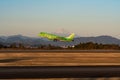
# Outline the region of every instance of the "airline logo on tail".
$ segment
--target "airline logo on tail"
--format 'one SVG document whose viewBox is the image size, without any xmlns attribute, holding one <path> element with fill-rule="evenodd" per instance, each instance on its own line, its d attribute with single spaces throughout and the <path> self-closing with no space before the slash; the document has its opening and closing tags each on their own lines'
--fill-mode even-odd
<svg viewBox="0 0 120 80">
<path fill-rule="evenodd" d="M 70 39 L 73 39 L 75 35 L 73 32 L 71 35 L 66 38 Z"/>
<path fill-rule="evenodd" d="M 63 41 L 67 42 L 74 41 L 74 38 L 75 34 L 73 32 L 70 36 L 66 37 L 60 36 L 57 35 L 44 32 L 40 32 L 39 35 L 41 37 L 46 38 L 50 40 L 57 41 Z"/>
</svg>

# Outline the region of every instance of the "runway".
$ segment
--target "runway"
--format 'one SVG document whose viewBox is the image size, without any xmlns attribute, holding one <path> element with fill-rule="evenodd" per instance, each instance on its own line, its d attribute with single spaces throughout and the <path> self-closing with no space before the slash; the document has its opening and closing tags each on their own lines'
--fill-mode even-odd
<svg viewBox="0 0 120 80">
<path fill-rule="evenodd" d="M 25 52 L 26 53 L 31 53 L 29 52 L 38 53 L 47 53 L 45 52 L 50 53 L 120 53 L 120 50 L 63 50 L 65 49 L 61 50 L 37 50 L 39 49 L 35 50 L 18 50 L 20 49 L 16 50 L 11 50 L 13 49 L 9 50 L 10 49 L 6 50 L 2 49 L 4 50 L 0 50 L 0 53 L 17 53 L 15 52 L 21 53 Z"/>
<path fill-rule="evenodd" d="M 107 51 L 103 50 L 104 51 L 96 50 L 89 50 L 91 51 L 87 50 L 0 50 L 0 66 L 99 66 L 104 65 L 102 66 L 112 65 L 119 66 L 120 64 L 120 53 L 119 51 L 105 50 Z"/>
<path fill-rule="evenodd" d="M 91 78 L 106 77 L 106 78 L 109 77 L 107 78 L 112 77 L 120 77 L 120 67 L 118 66 L 93 66 L 94 67 L 90 66 L 81 66 L 83 67 L 78 66 L 74 67 L 76 66 L 73 67 L 63 66 L 62 67 L 58 66 L 57 67 L 53 66 L 41 66 L 43 67 L 39 66 L 31 66 L 33 67 L 28 66 L 30 67 L 26 66 L 21 67 L 19 66 L 13 66 L 9 67 L 0 67 L 0 79 L 15 79 L 17 78 L 22 79 L 33 78 L 31 79 L 36 78 Z"/>
<path fill-rule="evenodd" d="M 119 77 L 120 75 L 120 51 L 104 50 L 90 50 L 92 51 L 84 50 L 72 50 L 74 51 L 68 50 L 1 50 L 0 53 L 0 79 L 28 79 L 49 78 L 89 78 L 96 77 L 94 78 L 105 77 Z"/>
</svg>

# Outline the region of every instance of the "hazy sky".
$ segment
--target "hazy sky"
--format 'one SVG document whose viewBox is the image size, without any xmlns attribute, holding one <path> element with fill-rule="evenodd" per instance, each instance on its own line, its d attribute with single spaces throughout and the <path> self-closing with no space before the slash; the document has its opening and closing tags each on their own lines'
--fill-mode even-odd
<svg viewBox="0 0 120 80">
<path fill-rule="evenodd" d="M 60 29 L 64 29 L 68 31 L 69 32 L 73 32 L 81 36 L 91 36 L 108 35 L 120 38 L 120 0 L 0 0 L 0 36 L 5 35 L 14 35 L 21 34 L 27 36 L 37 36 L 38 33 L 42 31 L 49 32 L 55 32 L 59 30 Z"/>
</svg>

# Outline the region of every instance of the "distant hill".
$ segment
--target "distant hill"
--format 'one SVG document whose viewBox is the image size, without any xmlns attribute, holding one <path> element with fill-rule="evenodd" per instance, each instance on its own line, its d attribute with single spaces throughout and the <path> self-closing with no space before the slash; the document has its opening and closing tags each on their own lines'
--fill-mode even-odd
<svg viewBox="0 0 120 80">
<path fill-rule="evenodd" d="M 37 46 L 38 45 L 49 45 L 50 44 L 56 46 L 69 46 L 76 45 L 80 43 L 92 42 L 95 43 L 110 44 L 116 44 L 120 45 L 120 39 L 115 38 L 110 36 L 105 36 L 91 37 L 79 37 L 75 38 L 73 42 L 59 42 L 61 41 L 56 42 L 48 40 L 41 38 L 36 38 L 30 37 L 19 35 L 13 35 L 15 36 L 11 36 L 5 37 L 7 36 L 1 36 L 0 39 L 0 44 L 8 45 L 14 43 L 21 43 L 25 45 Z"/>
<path fill-rule="evenodd" d="M 86 42 L 92 42 L 96 43 L 109 44 L 119 44 L 120 46 L 120 39 L 115 38 L 110 36 L 99 36 L 97 37 L 82 37 L 76 38 L 76 41 L 80 41 L 81 43 Z"/>
</svg>

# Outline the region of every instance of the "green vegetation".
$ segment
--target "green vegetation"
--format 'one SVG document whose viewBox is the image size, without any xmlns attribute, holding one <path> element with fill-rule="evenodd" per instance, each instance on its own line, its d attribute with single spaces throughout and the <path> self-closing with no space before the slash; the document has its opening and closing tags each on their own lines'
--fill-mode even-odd
<svg viewBox="0 0 120 80">
<path fill-rule="evenodd" d="M 48 44 L 50 45 L 25 45 L 21 43 L 13 43 L 8 46 L 3 46 L 5 45 L 0 44 L 0 49 L 71 49 L 86 50 L 104 50 L 102 49 L 107 50 L 120 50 L 120 46 L 116 44 L 103 44 L 99 43 L 101 44 L 90 42 L 86 42 L 88 43 L 81 43 L 77 45 L 69 46 L 55 46 Z"/>
<path fill-rule="evenodd" d="M 116 44 L 101 44 L 90 42 L 86 42 L 88 43 L 81 43 L 75 46 L 74 49 L 88 50 L 95 49 L 104 49 L 107 50 L 105 49 L 110 50 L 120 50 L 120 46 Z"/>
</svg>

